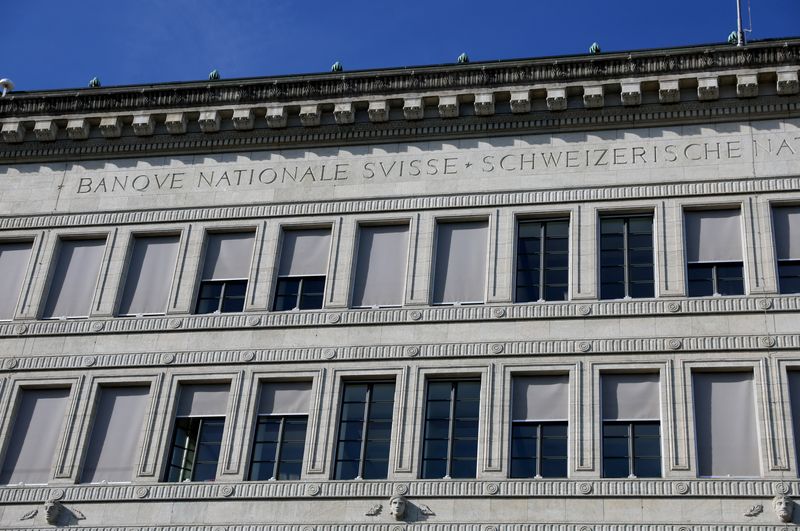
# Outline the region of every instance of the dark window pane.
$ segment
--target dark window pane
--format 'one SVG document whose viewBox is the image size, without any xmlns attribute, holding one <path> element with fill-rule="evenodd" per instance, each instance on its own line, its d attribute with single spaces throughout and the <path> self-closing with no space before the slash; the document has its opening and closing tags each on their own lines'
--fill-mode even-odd
<svg viewBox="0 0 800 531">
<path fill-rule="evenodd" d="M 452 384 L 449 382 L 430 382 L 428 385 L 428 400 L 449 400 L 451 395 Z"/>
<path fill-rule="evenodd" d="M 445 459 L 439 459 L 435 460 L 424 460 L 423 462 L 422 479 L 436 479 L 443 478 L 447 473 L 447 463 Z"/>
<path fill-rule="evenodd" d="M 393 403 L 389 402 L 380 402 L 378 403 L 372 403 L 370 407 L 370 419 L 391 419 L 393 415 Z"/>
<path fill-rule="evenodd" d="M 450 409 L 451 409 L 449 401 L 432 401 L 428 403 L 426 419 L 449 419 L 450 415 Z"/>
<path fill-rule="evenodd" d="M 689 264 L 687 268 L 688 280 L 688 296 L 694 297 L 705 296 L 710 296 L 714 294 L 713 279 L 713 266 L 709 266 L 705 264 Z"/>
<path fill-rule="evenodd" d="M 605 424 L 603 430 L 604 428 L 604 436 L 621 437 L 628 437 L 629 429 L 627 424 Z"/>
<path fill-rule="evenodd" d="M 543 458 L 541 462 L 541 471 L 540 475 L 545 478 L 567 477 L 567 458 L 557 459 L 545 459 Z"/>
<path fill-rule="evenodd" d="M 243 311 L 244 305 L 244 297 L 238 298 L 230 298 L 226 296 L 223 302 L 221 311 L 224 313 L 237 312 Z"/>
<path fill-rule="evenodd" d="M 536 459 L 512 459 L 511 464 L 511 470 L 510 477 L 515 478 L 533 478 L 536 474 Z"/>
<path fill-rule="evenodd" d="M 425 440 L 423 446 L 423 453 L 426 459 L 437 458 L 446 458 L 448 450 L 448 440 L 436 440 Z"/>
<path fill-rule="evenodd" d="M 603 463 L 603 476 L 609 478 L 620 478 L 629 476 L 628 463 L 628 458 L 604 458 Z"/>
<path fill-rule="evenodd" d="M 453 458 L 477 458 L 477 440 L 454 440 L 453 443 L 452 454 Z"/>
<path fill-rule="evenodd" d="M 335 472 L 335 478 L 344 480 L 347 479 L 353 479 L 357 477 L 358 473 L 359 466 L 358 461 L 337 461 Z"/>
<path fill-rule="evenodd" d="M 658 422 L 648 422 L 646 423 L 636 423 L 633 425 L 634 429 L 634 436 L 638 437 L 645 436 L 649 436 L 660 437 L 660 426 Z"/>
<path fill-rule="evenodd" d="M 211 481 L 215 479 L 216 475 L 217 463 L 213 462 L 214 463 L 197 463 L 195 466 L 192 481 Z"/>
<path fill-rule="evenodd" d="M 457 383 L 457 398 L 460 400 L 469 400 L 467 399 L 479 400 L 480 396 L 480 382 L 476 381 L 463 381 Z"/>
<path fill-rule="evenodd" d="M 567 450 L 567 438 L 561 438 L 543 437 L 541 443 L 542 447 L 541 452 L 542 457 L 559 457 L 566 456 Z"/>
<path fill-rule="evenodd" d="M 388 460 L 366 460 L 364 464 L 363 479 L 386 479 L 388 472 Z"/>
<path fill-rule="evenodd" d="M 450 476 L 453 478 L 474 478 L 476 473 L 476 459 L 467 460 L 453 459 L 451 466 Z"/>
<path fill-rule="evenodd" d="M 371 421 L 368 425 L 367 437 L 371 440 L 389 440 L 391 435 L 391 421 L 383 421 L 379 422 Z"/>
<path fill-rule="evenodd" d="M 426 422 L 425 437 L 431 439 L 447 439 L 449 436 L 449 420 L 432 420 Z"/>
<path fill-rule="evenodd" d="M 278 446 L 277 443 L 258 443 L 254 446 L 253 461 L 261 461 L 274 460 Z"/>
<path fill-rule="evenodd" d="M 300 281 L 299 279 L 289 278 L 280 278 L 277 283 L 274 307 L 274 311 L 288 311 L 293 309 L 297 306 Z"/>
<path fill-rule="evenodd" d="M 621 438 L 605 437 L 603 441 L 603 455 L 606 457 L 628 457 L 628 438 Z"/>
<path fill-rule="evenodd" d="M 302 466 L 302 462 L 282 462 L 280 466 L 278 475 L 277 479 L 282 480 L 299 480 L 301 475 Z"/>
<path fill-rule="evenodd" d="M 660 459 L 635 459 L 634 466 L 636 476 L 644 478 L 647 477 L 661 477 L 661 472 Z"/>
<path fill-rule="evenodd" d="M 660 440 L 656 437 L 638 437 L 634 439 L 634 455 L 637 457 L 660 457 Z"/>
<path fill-rule="evenodd" d="M 337 452 L 337 459 L 350 460 L 359 460 L 361 452 L 361 442 L 342 442 L 338 445 Z"/>
<path fill-rule="evenodd" d="M 344 422 L 340 422 L 339 435 L 340 440 L 360 441 L 363 434 L 363 421 L 357 420 L 358 421 Z"/>
<path fill-rule="evenodd" d="M 270 461 L 264 462 L 253 462 L 251 469 L 250 480 L 254 481 L 258 481 L 269 480 L 272 476 L 274 468 L 274 462 Z"/>
<path fill-rule="evenodd" d="M 389 402 L 393 402 L 394 398 L 394 383 L 381 383 L 377 384 L 373 384 L 372 391 L 371 399 L 375 402 L 380 401 Z"/>
<path fill-rule="evenodd" d="M 512 458 L 529 458 L 536 457 L 537 441 L 535 438 L 520 438 L 522 437 L 512 439 Z"/>
</svg>

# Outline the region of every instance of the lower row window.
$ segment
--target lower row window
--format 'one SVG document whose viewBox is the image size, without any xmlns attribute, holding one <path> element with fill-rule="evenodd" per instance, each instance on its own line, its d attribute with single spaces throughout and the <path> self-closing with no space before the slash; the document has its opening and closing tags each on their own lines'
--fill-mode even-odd
<svg viewBox="0 0 800 531">
<path fill-rule="evenodd" d="M 432 381 L 428 383 L 426 405 L 421 477 L 425 479 L 446 478 L 476 478 L 479 419 L 480 381 Z"/>
</svg>

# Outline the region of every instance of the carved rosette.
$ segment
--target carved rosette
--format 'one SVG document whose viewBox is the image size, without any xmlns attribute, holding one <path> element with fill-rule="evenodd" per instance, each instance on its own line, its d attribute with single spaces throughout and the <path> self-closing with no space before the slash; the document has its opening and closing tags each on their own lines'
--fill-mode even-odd
<svg viewBox="0 0 800 531">
<path fill-rule="evenodd" d="M 103 321 L 95 321 L 91 323 L 90 328 L 92 332 L 98 332 L 102 330 L 105 326 L 105 322 Z"/>
<path fill-rule="evenodd" d="M 487 483 L 485 486 L 485 490 L 487 494 L 492 495 L 496 495 L 499 491 L 499 485 L 496 483 Z"/>
<path fill-rule="evenodd" d="M 409 492 L 409 488 L 408 484 L 395 484 L 393 488 L 393 491 L 395 495 L 405 495 Z"/>
<path fill-rule="evenodd" d="M 417 346 L 407 346 L 405 350 L 405 354 L 410 357 L 414 357 L 420 354 L 420 348 Z"/>
<path fill-rule="evenodd" d="M 85 356 L 82 358 L 82 362 L 83 366 L 88 367 L 95 365 L 96 361 L 96 357 L 94 356 Z"/>
<path fill-rule="evenodd" d="M 592 492 L 593 488 L 592 484 L 588 482 L 583 482 L 578 485 L 578 490 L 581 494 L 586 495 L 590 494 Z"/>
<path fill-rule="evenodd" d="M 775 338 L 771 336 L 764 336 L 760 337 L 759 342 L 762 347 L 770 348 L 775 346 L 776 342 Z"/>
<path fill-rule="evenodd" d="M 140 486 L 142 487 L 137 487 L 134 492 L 136 497 L 142 499 L 148 497 L 150 490 L 148 487 Z"/>
<path fill-rule="evenodd" d="M 421 319 L 422 317 L 422 312 L 418 310 L 414 310 L 409 313 L 410 320 L 411 319 L 417 321 Z"/>
<path fill-rule="evenodd" d="M 225 485 L 220 488 L 220 494 L 224 497 L 229 497 L 233 495 L 235 491 L 234 487 L 230 485 Z"/>
<path fill-rule="evenodd" d="M 4 368 L 8 370 L 9 370 L 13 369 L 17 367 L 19 363 L 17 359 L 15 358 L 10 358 L 6 360 L 5 359 Z"/>
<path fill-rule="evenodd" d="M 327 322 L 333 324 L 334 324 L 338 323 L 341 319 L 341 315 L 337 313 L 327 314 Z"/>
<path fill-rule="evenodd" d="M 672 313 L 680 312 L 681 308 L 681 304 L 677 302 L 671 302 L 667 304 L 667 310 Z"/>
<path fill-rule="evenodd" d="M 776 483 L 773 487 L 773 492 L 777 495 L 788 495 L 791 489 L 790 484 L 783 482 L 779 482 L 781 483 Z"/>
<path fill-rule="evenodd" d="M 682 345 L 682 341 L 679 339 L 675 338 L 668 340 L 668 347 L 673 350 L 675 350 L 680 349 Z"/>
<path fill-rule="evenodd" d="M 504 348 L 504 344 L 500 343 L 496 343 L 491 345 L 490 349 L 493 354 L 499 354 L 503 352 L 505 347 Z"/>
<path fill-rule="evenodd" d="M 261 322 L 261 317 L 259 316 L 249 316 L 247 319 L 247 325 L 250 326 L 258 326 Z"/>
<path fill-rule="evenodd" d="M 162 354 L 161 358 L 161 362 L 164 364 L 171 364 L 175 361 L 176 357 L 174 353 L 169 352 L 167 353 Z"/>
<path fill-rule="evenodd" d="M 254 360 L 256 356 L 256 352 L 252 350 L 248 351 L 247 351 L 242 354 L 242 360 L 248 362 L 249 362 Z"/>
<path fill-rule="evenodd" d="M 684 482 L 678 482 L 674 484 L 674 489 L 677 494 L 681 495 L 685 495 L 689 493 L 690 488 L 688 483 Z"/>
<path fill-rule="evenodd" d="M 307 486 L 306 491 L 307 495 L 312 496 L 316 496 L 320 494 L 321 490 L 321 488 L 319 484 L 311 484 Z"/>
<path fill-rule="evenodd" d="M 323 358 L 328 359 L 333 359 L 336 355 L 336 350 L 333 348 L 327 348 L 323 349 L 322 354 Z"/>
<path fill-rule="evenodd" d="M 763 298 L 759 299 L 758 299 L 756 304 L 759 309 L 765 310 L 771 308 L 773 302 L 769 299 Z"/>
<path fill-rule="evenodd" d="M 578 306 L 578 313 L 581 315 L 589 315 L 591 312 L 591 306 L 587 305 L 582 305 Z"/>
<path fill-rule="evenodd" d="M 494 308 L 492 311 L 493 316 L 496 318 L 501 318 L 505 316 L 506 312 L 505 308 Z"/>
<path fill-rule="evenodd" d="M 588 341 L 581 341 L 577 343 L 577 347 L 579 351 L 583 352 L 587 352 L 591 350 L 591 343 Z"/>
</svg>

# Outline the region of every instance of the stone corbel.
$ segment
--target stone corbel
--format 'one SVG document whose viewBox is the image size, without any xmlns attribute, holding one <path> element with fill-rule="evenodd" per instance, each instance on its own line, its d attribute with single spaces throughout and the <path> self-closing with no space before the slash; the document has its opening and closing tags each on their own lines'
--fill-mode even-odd
<svg viewBox="0 0 800 531">
<path fill-rule="evenodd" d="M 737 82 L 736 84 L 737 96 L 743 98 L 750 98 L 758 96 L 758 84 L 757 75 L 753 74 L 749 74 L 747 75 L 737 75 Z"/>
<path fill-rule="evenodd" d="M 151 136 L 154 131 L 154 119 L 152 114 L 140 114 L 133 117 L 132 127 L 135 135 L 140 136 Z"/>
<path fill-rule="evenodd" d="M 80 118 L 78 119 L 73 119 L 68 121 L 66 128 L 67 133 L 69 138 L 73 140 L 82 140 L 87 139 L 89 135 L 90 127 L 88 120 L 84 118 Z"/>
<path fill-rule="evenodd" d="M 777 72 L 777 93 L 780 95 L 790 95 L 800 93 L 800 85 L 798 82 L 798 71 L 796 70 L 780 71 Z"/>
<path fill-rule="evenodd" d="M 708 101 L 717 100 L 719 97 L 718 77 L 703 77 L 698 79 L 698 99 L 702 101 Z"/>
<path fill-rule="evenodd" d="M 621 99 L 624 106 L 637 106 L 641 104 L 641 82 L 627 82 L 621 84 Z"/>
<path fill-rule="evenodd" d="M 408 120 L 421 120 L 424 116 L 424 103 L 422 98 L 407 98 L 404 100 L 403 107 L 404 117 Z"/>
<path fill-rule="evenodd" d="M 21 122 L 7 122 L 2 125 L 0 132 L 4 141 L 8 143 L 19 143 L 24 140 L 25 132 L 25 128 Z"/>
<path fill-rule="evenodd" d="M 240 131 L 253 129 L 255 120 L 254 109 L 248 108 L 246 109 L 235 109 L 232 116 L 233 125 L 235 129 Z"/>
<path fill-rule="evenodd" d="M 661 104 L 670 103 L 676 103 L 680 101 L 680 92 L 678 80 L 661 80 L 659 83 L 659 100 Z"/>
<path fill-rule="evenodd" d="M 494 93 L 475 93 L 474 110 L 476 115 L 481 116 L 489 116 L 495 114 L 495 100 Z"/>
<path fill-rule="evenodd" d="M 121 136 L 122 126 L 120 116 L 102 117 L 99 127 L 102 136 L 106 138 L 117 138 Z"/>
<path fill-rule="evenodd" d="M 561 111 L 567 109 L 567 100 L 565 88 L 549 88 L 547 92 L 546 100 L 547 106 L 550 111 Z"/>
<path fill-rule="evenodd" d="M 185 113 L 171 113 L 166 116 L 165 125 L 168 132 L 173 135 L 186 133 L 188 121 Z"/>
<path fill-rule="evenodd" d="M 388 106 L 386 101 L 370 101 L 368 108 L 368 114 L 370 122 L 375 123 L 388 121 L 389 117 L 389 111 Z"/>
<path fill-rule="evenodd" d="M 530 95 L 529 91 L 525 91 L 511 92 L 510 105 L 513 114 L 517 114 L 530 112 L 531 106 Z"/>
<path fill-rule="evenodd" d="M 214 110 L 212 111 L 205 111 L 201 112 L 198 121 L 201 131 L 205 133 L 213 133 L 219 131 L 221 122 L 221 119 L 219 111 Z"/>
<path fill-rule="evenodd" d="M 600 108 L 604 106 L 604 89 L 602 85 L 597 85 L 593 86 L 584 86 L 583 103 L 586 108 Z"/>
<path fill-rule="evenodd" d="M 36 121 L 34 127 L 34 133 L 37 139 L 37 140 L 47 142 L 54 141 L 57 133 L 57 126 L 53 120 L 43 120 L 41 121 Z"/>
<path fill-rule="evenodd" d="M 458 97 L 454 95 L 449 96 L 441 96 L 439 99 L 438 108 L 439 114 L 441 118 L 455 118 L 459 116 L 459 106 Z"/>
<path fill-rule="evenodd" d="M 315 127 L 320 125 L 321 119 L 321 113 L 320 106 L 316 104 L 301 106 L 299 114 L 301 124 L 306 127 Z"/>
<path fill-rule="evenodd" d="M 335 104 L 333 113 L 334 115 L 335 122 L 340 125 L 353 124 L 355 120 L 355 112 L 353 103 L 349 102 L 347 103 L 339 103 Z"/>
<path fill-rule="evenodd" d="M 266 115 L 266 119 L 268 127 L 273 128 L 285 128 L 287 125 L 287 111 L 285 106 L 272 106 L 267 108 Z"/>
</svg>

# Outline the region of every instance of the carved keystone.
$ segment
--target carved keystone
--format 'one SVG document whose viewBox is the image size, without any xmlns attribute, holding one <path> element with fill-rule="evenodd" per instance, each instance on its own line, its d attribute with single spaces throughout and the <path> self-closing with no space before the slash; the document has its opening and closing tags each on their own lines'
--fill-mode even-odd
<svg viewBox="0 0 800 531">
<path fill-rule="evenodd" d="M 108 117 L 102 118 L 99 127 L 102 136 L 106 138 L 117 138 L 121 136 L 121 120 L 119 116 Z"/>
<path fill-rule="evenodd" d="M 600 85 L 595 86 L 584 86 L 583 103 L 586 108 L 600 108 L 604 106 L 604 88 Z"/>
<path fill-rule="evenodd" d="M 55 140 L 57 132 L 57 126 L 53 120 L 44 120 L 35 122 L 34 129 L 34 133 L 37 139 L 38 140 L 47 142 Z"/>
<path fill-rule="evenodd" d="M 2 125 L 1 135 L 4 141 L 8 143 L 19 143 L 23 141 L 25 133 L 25 129 L 21 122 L 7 122 Z"/>
<path fill-rule="evenodd" d="M 663 80 L 659 82 L 659 99 L 660 103 L 676 103 L 680 101 L 680 93 L 678 80 Z"/>
<path fill-rule="evenodd" d="M 135 135 L 140 136 L 149 136 L 153 134 L 154 130 L 154 119 L 152 115 L 146 114 L 141 114 L 133 117 L 132 127 Z"/>
<path fill-rule="evenodd" d="M 422 98 L 407 98 L 404 100 L 403 107 L 404 117 L 408 120 L 419 120 L 423 118 L 424 114 L 424 103 Z"/>
<path fill-rule="evenodd" d="M 481 116 L 489 116 L 495 114 L 495 99 L 493 93 L 479 93 L 475 95 L 474 108 L 475 114 Z"/>
<path fill-rule="evenodd" d="M 438 109 L 441 118 L 454 118 L 459 116 L 459 104 L 457 96 L 451 95 L 453 96 L 442 96 L 439 98 Z"/>
<path fill-rule="evenodd" d="M 550 111 L 560 111 L 566 109 L 567 103 L 566 90 L 563 88 L 556 88 L 552 89 L 548 89 L 546 100 L 547 106 Z"/>
<path fill-rule="evenodd" d="M 384 122 L 388 121 L 389 117 L 388 105 L 387 105 L 386 101 L 371 101 L 368 105 L 368 114 L 370 122 L 376 123 L 380 122 Z"/>
<path fill-rule="evenodd" d="M 738 97 L 747 98 L 757 97 L 758 93 L 758 82 L 757 77 L 754 73 L 750 75 L 737 75 L 737 81 L 736 88 Z"/>
<path fill-rule="evenodd" d="M 703 78 L 698 78 L 698 100 L 707 101 L 717 100 L 719 97 L 719 92 L 718 79 L 715 77 L 707 77 Z"/>
<path fill-rule="evenodd" d="M 253 130 L 255 118 L 253 109 L 248 108 L 246 109 L 237 109 L 233 111 L 232 119 L 233 125 L 236 130 Z"/>
<path fill-rule="evenodd" d="M 641 82 L 629 82 L 627 83 L 622 83 L 621 88 L 621 99 L 624 106 L 637 106 L 641 104 Z"/>
<path fill-rule="evenodd" d="M 273 106 L 267 108 L 266 115 L 266 119 L 268 127 L 273 128 L 285 128 L 287 124 L 287 111 L 285 107 L 281 106 Z"/>
<path fill-rule="evenodd" d="M 529 91 L 521 91 L 517 92 L 512 92 L 511 94 L 510 105 L 512 112 L 517 114 L 530 112 L 531 106 L 530 96 Z"/>
<path fill-rule="evenodd" d="M 299 115 L 301 124 L 306 127 L 315 127 L 320 125 L 321 117 L 321 113 L 320 106 L 316 104 L 312 105 L 306 105 L 301 107 Z"/>
<path fill-rule="evenodd" d="M 333 114 L 335 119 L 336 123 L 340 125 L 346 124 L 350 124 L 354 123 L 355 117 L 355 112 L 354 107 L 352 103 L 339 103 L 335 105 Z"/>
<path fill-rule="evenodd" d="M 198 121 L 201 131 L 205 133 L 213 133 L 219 131 L 220 127 L 221 119 L 219 111 L 213 110 L 215 111 L 207 111 L 201 112 Z"/>
<path fill-rule="evenodd" d="M 171 134 L 185 134 L 187 130 L 187 117 L 185 113 L 171 113 L 166 116 L 165 124 L 167 131 Z"/>
<path fill-rule="evenodd" d="M 89 137 L 90 128 L 88 120 L 82 118 L 78 119 L 69 120 L 67 124 L 66 129 L 69 138 L 73 140 L 83 140 Z"/>
<path fill-rule="evenodd" d="M 791 71 L 781 71 L 777 72 L 777 93 L 780 95 L 790 95 L 800 93 L 800 85 L 798 82 L 798 72 L 795 70 Z"/>
</svg>

